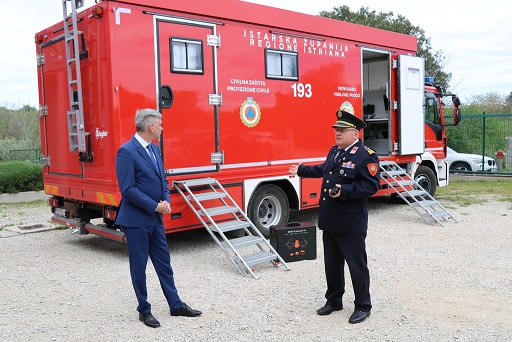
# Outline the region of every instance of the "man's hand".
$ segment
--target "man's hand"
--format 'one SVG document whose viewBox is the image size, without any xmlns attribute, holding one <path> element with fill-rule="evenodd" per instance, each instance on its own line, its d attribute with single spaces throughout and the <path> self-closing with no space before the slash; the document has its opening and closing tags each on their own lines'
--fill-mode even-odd
<svg viewBox="0 0 512 342">
<path fill-rule="evenodd" d="M 160 201 L 157 207 L 157 212 L 165 214 L 169 214 L 171 212 L 171 208 L 170 204 L 166 201 Z"/>
<path fill-rule="evenodd" d="M 329 195 L 334 198 L 340 197 L 341 195 L 341 185 L 339 184 L 335 184 L 335 187 L 329 190 Z"/>
<path fill-rule="evenodd" d="M 296 176 L 298 171 L 299 166 L 298 164 L 294 164 L 289 167 L 289 173 L 294 176 Z"/>
</svg>

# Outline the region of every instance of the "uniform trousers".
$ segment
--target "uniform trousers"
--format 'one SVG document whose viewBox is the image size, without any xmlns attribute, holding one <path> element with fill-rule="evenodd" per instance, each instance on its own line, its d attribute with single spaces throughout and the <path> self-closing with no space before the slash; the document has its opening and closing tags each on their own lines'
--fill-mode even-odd
<svg viewBox="0 0 512 342">
<path fill-rule="evenodd" d="M 367 256 L 365 246 L 366 233 L 344 234 L 323 231 L 324 259 L 325 269 L 327 284 L 327 290 L 325 296 L 327 300 L 327 304 L 338 306 L 342 304 L 342 297 L 345 292 L 345 282 L 344 267 L 346 262 L 349 269 L 355 296 L 355 310 L 370 311 L 372 306 L 369 289 L 370 285 L 370 280 L 369 271 L 367 265 Z"/>
<path fill-rule="evenodd" d="M 170 255 L 163 225 L 164 224 L 160 223 L 154 226 L 138 227 L 122 227 L 126 237 L 127 242 L 131 277 L 133 286 L 138 302 L 137 310 L 141 313 L 149 313 L 151 310 L 151 305 L 147 300 L 146 269 L 148 258 L 150 258 L 157 274 L 161 287 L 166 298 L 171 312 L 180 309 L 184 304 L 178 295 L 174 280 L 173 270 L 170 261 Z"/>
</svg>

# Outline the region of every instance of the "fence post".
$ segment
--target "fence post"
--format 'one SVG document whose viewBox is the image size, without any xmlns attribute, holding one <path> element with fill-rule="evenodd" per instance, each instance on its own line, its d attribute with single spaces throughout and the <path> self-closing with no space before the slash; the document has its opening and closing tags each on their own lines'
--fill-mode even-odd
<svg viewBox="0 0 512 342">
<path fill-rule="evenodd" d="M 512 168 L 512 137 L 505 137 L 506 144 L 505 155 L 505 160 L 504 167 L 505 169 L 509 169 Z"/>
<path fill-rule="evenodd" d="M 483 111 L 483 124 L 482 145 L 482 170 L 480 171 L 484 171 L 485 169 L 485 146 L 486 128 L 486 120 L 485 111 Z"/>
</svg>

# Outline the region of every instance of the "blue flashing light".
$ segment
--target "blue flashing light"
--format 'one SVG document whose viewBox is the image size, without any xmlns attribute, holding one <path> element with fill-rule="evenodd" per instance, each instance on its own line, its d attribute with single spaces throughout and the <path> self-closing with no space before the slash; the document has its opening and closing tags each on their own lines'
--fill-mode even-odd
<svg viewBox="0 0 512 342">
<path fill-rule="evenodd" d="M 426 76 L 424 77 L 425 83 L 432 84 L 434 83 L 434 77 L 430 76 Z"/>
</svg>

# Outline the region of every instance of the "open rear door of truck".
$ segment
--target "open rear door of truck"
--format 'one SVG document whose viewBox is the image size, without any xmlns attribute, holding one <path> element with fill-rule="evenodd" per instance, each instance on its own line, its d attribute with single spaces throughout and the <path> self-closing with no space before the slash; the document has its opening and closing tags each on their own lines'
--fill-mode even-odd
<svg viewBox="0 0 512 342">
<path fill-rule="evenodd" d="M 424 94 L 424 58 L 406 55 L 399 55 L 398 61 L 399 89 L 399 102 L 398 106 L 399 122 L 399 155 L 406 155 L 421 154 L 425 151 L 424 116 L 423 110 Z"/>
</svg>

